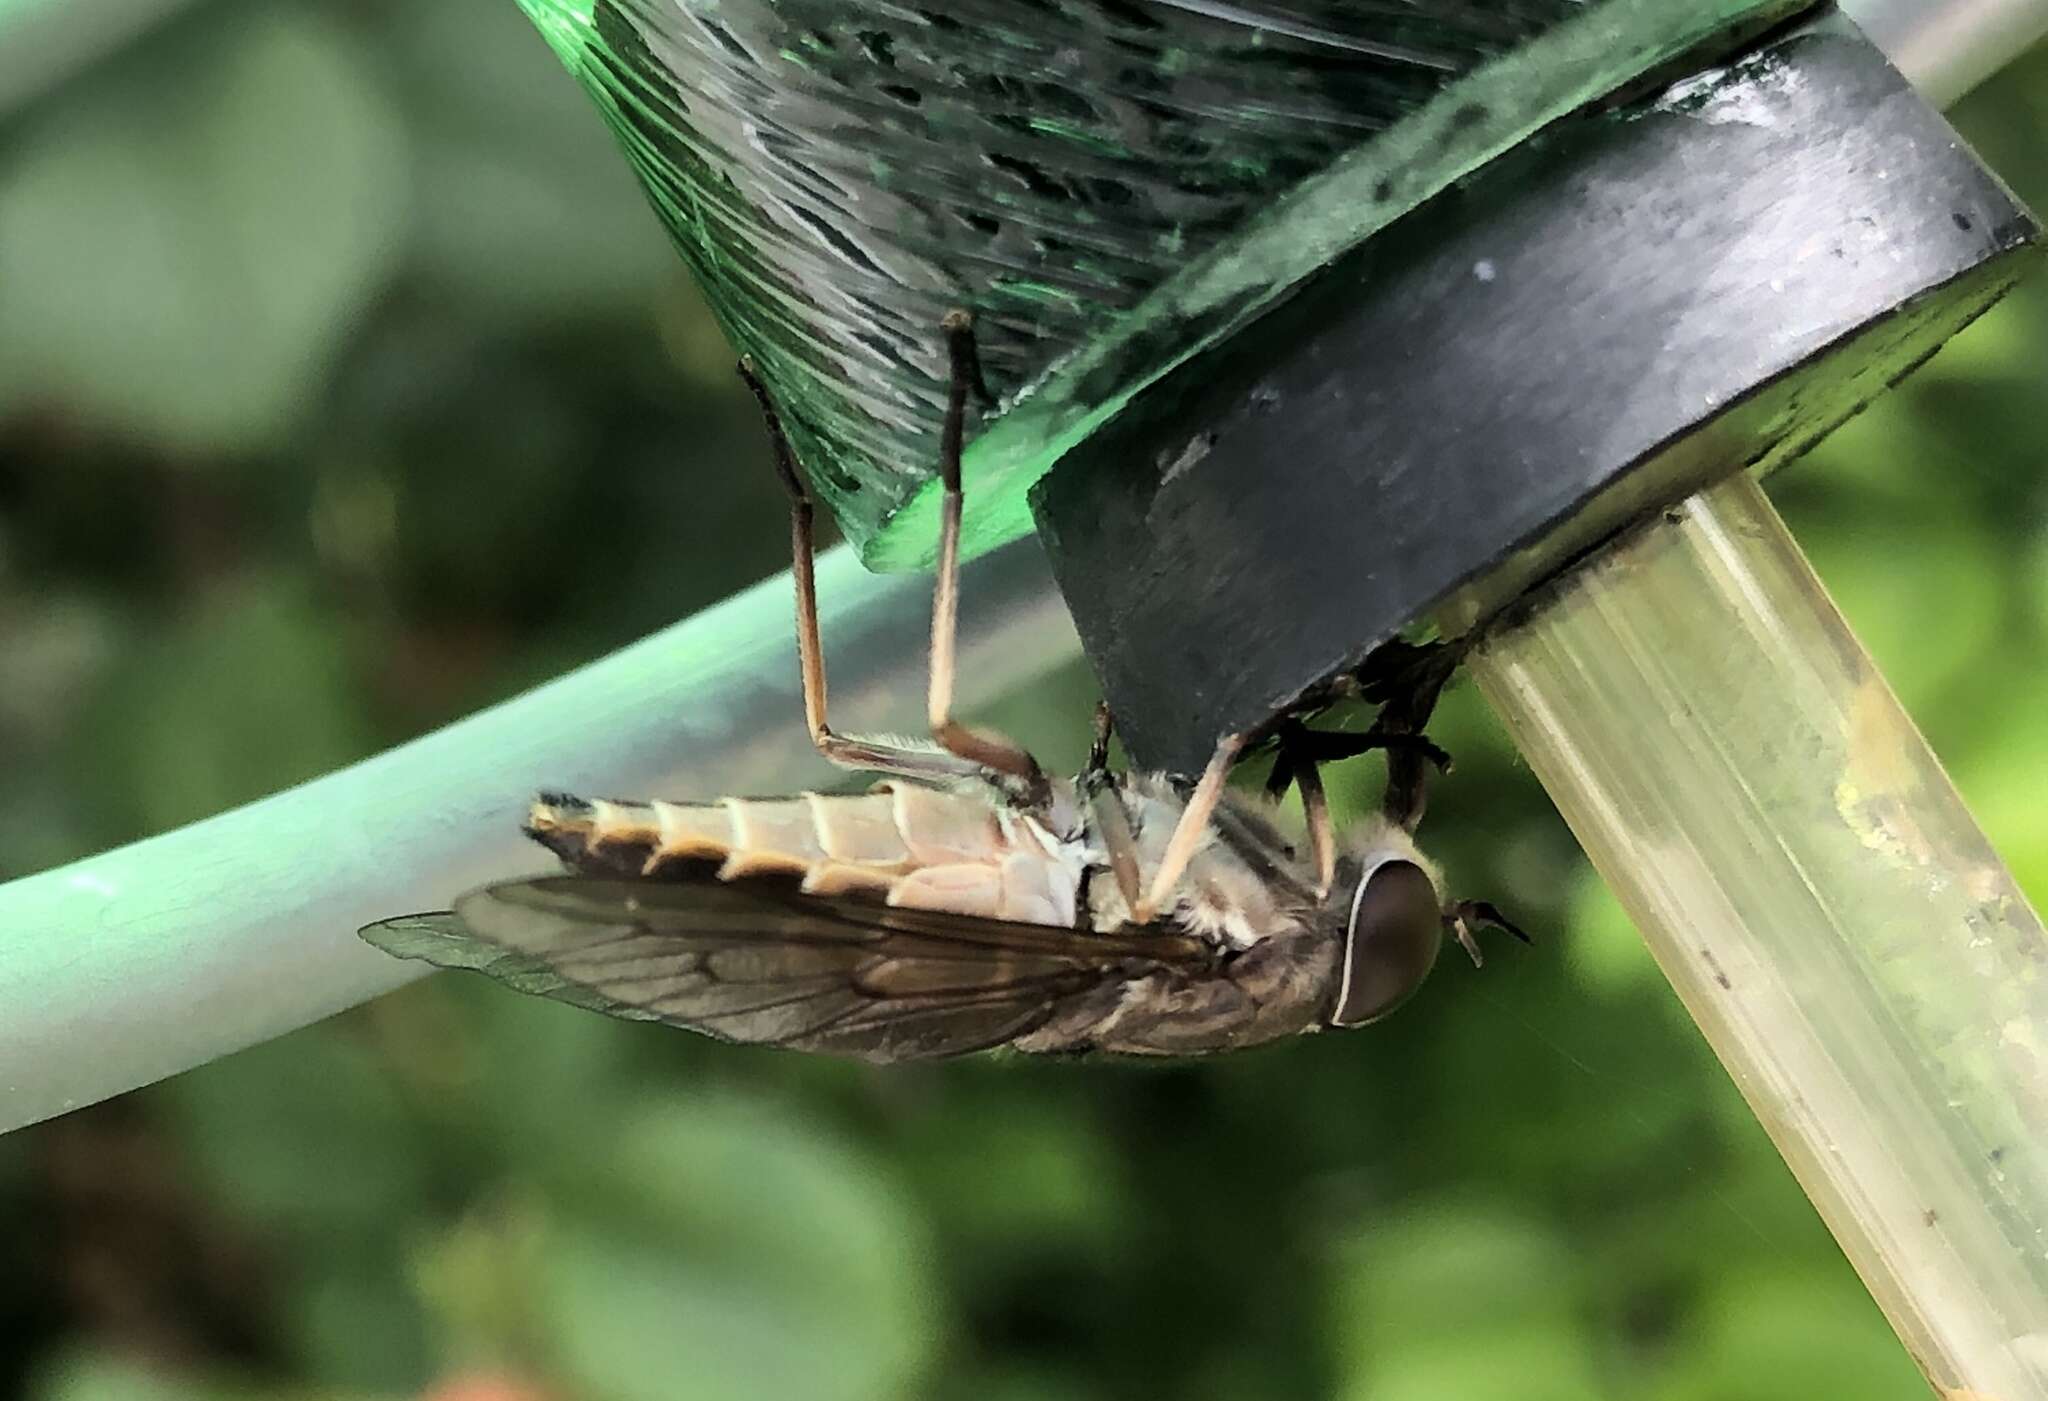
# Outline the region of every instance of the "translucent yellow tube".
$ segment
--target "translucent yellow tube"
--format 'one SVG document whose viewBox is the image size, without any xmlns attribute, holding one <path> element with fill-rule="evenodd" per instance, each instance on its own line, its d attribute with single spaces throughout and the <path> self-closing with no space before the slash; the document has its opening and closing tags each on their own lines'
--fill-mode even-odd
<svg viewBox="0 0 2048 1401">
<path fill-rule="evenodd" d="M 1480 684 L 1909 1349 L 1944 1396 L 2048 1401 L 2048 943 L 2041 924 L 1754 482 L 1737 476 L 1614 546 L 1566 580 L 1528 620 L 1492 638 L 1472 666 Z"/>
</svg>

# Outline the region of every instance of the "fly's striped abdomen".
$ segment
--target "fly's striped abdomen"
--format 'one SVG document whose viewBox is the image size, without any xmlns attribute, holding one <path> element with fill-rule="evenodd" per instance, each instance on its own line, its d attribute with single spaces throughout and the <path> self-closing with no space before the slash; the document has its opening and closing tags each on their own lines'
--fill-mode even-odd
<svg viewBox="0 0 2048 1401">
<path fill-rule="evenodd" d="M 532 806 L 526 830 L 576 870 L 652 879 L 790 879 L 813 895 L 870 895 L 891 904 L 1066 927 L 1073 923 L 1079 872 L 1056 857 L 1058 844 L 1027 816 L 1000 811 L 980 797 L 893 783 L 859 796 L 806 795 L 770 799 L 726 798 L 710 804 L 592 800 L 546 794 Z"/>
</svg>

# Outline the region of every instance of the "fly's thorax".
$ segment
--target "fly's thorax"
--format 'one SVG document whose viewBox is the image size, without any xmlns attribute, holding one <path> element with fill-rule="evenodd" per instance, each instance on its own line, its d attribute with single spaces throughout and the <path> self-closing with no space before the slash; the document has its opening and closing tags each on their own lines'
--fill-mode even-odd
<svg viewBox="0 0 2048 1401">
<path fill-rule="evenodd" d="M 652 880 L 785 880 L 805 894 L 867 896 L 887 904 L 1065 927 L 1073 925 L 1084 856 L 1034 816 L 1011 808 L 991 791 L 951 791 L 904 783 L 885 783 L 866 794 L 723 799 L 703 804 L 593 800 L 545 794 L 531 808 L 526 830 L 574 870 Z"/>
<path fill-rule="evenodd" d="M 1312 875 L 1274 821 L 1275 807 L 1234 793 L 1226 793 L 1201 843 L 1159 913 L 1194 934 L 1237 949 L 1305 927 L 1313 913 Z M 1128 817 L 1142 880 L 1161 865 L 1186 802 L 1170 779 L 1161 774 L 1128 774 L 1114 790 Z M 1108 857 L 1099 833 L 1089 832 L 1090 857 L 1102 869 L 1088 886 L 1092 923 L 1097 929 L 1112 930 L 1129 922 L 1129 911 L 1117 882 L 1107 873 Z"/>
</svg>

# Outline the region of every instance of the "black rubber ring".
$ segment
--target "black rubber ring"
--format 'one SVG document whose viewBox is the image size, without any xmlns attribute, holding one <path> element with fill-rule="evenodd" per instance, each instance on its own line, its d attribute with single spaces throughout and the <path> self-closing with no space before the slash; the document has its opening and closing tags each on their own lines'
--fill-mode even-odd
<svg viewBox="0 0 2048 1401">
<path fill-rule="evenodd" d="M 1532 585 L 1605 537 L 1735 469 L 1773 466 L 1812 445 L 1998 298 L 2037 253 L 2041 226 L 1847 20 L 1833 15 L 1768 40 L 1743 59 L 1630 108 L 1584 113 L 1554 126 L 1360 247 L 1230 343 L 1152 387 L 1038 485 L 1032 498 L 1044 542 L 1131 755 L 1143 765 L 1197 772 L 1222 734 L 1258 726 L 1480 577 Z"/>
</svg>

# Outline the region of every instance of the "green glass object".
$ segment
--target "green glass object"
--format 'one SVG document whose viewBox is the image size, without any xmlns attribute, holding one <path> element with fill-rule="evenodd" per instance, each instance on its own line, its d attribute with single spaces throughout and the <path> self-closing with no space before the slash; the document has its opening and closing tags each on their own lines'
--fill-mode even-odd
<svg viewBox="0 0 2048 1401">
<path fill-rule="evenodd" d="M 942 392 L 938 321 L 951 306 L 972 308 L 1002 412 L 983 416 L 969 454 L 965 546 L 970 555 L 1030 531 L 1024 488 L 1143 386 L 1242 324 L 1316 268 L 1544 124 L 1659 69 L 1807 7 L 1810 0 L 1509 0 L 1483 5 L 1426 0 L 1280 5 L 1268 0 L 1066 0 L 1026 7 L 995 0 L 927 7 L 817 0 L 519 0 L 601 108 L 736 348 L 753 356 L 778 398 L 819 491 L 872 568 L 912 568 L 928 560 L 936 531 L 929 485 Z"/>
</svg>

